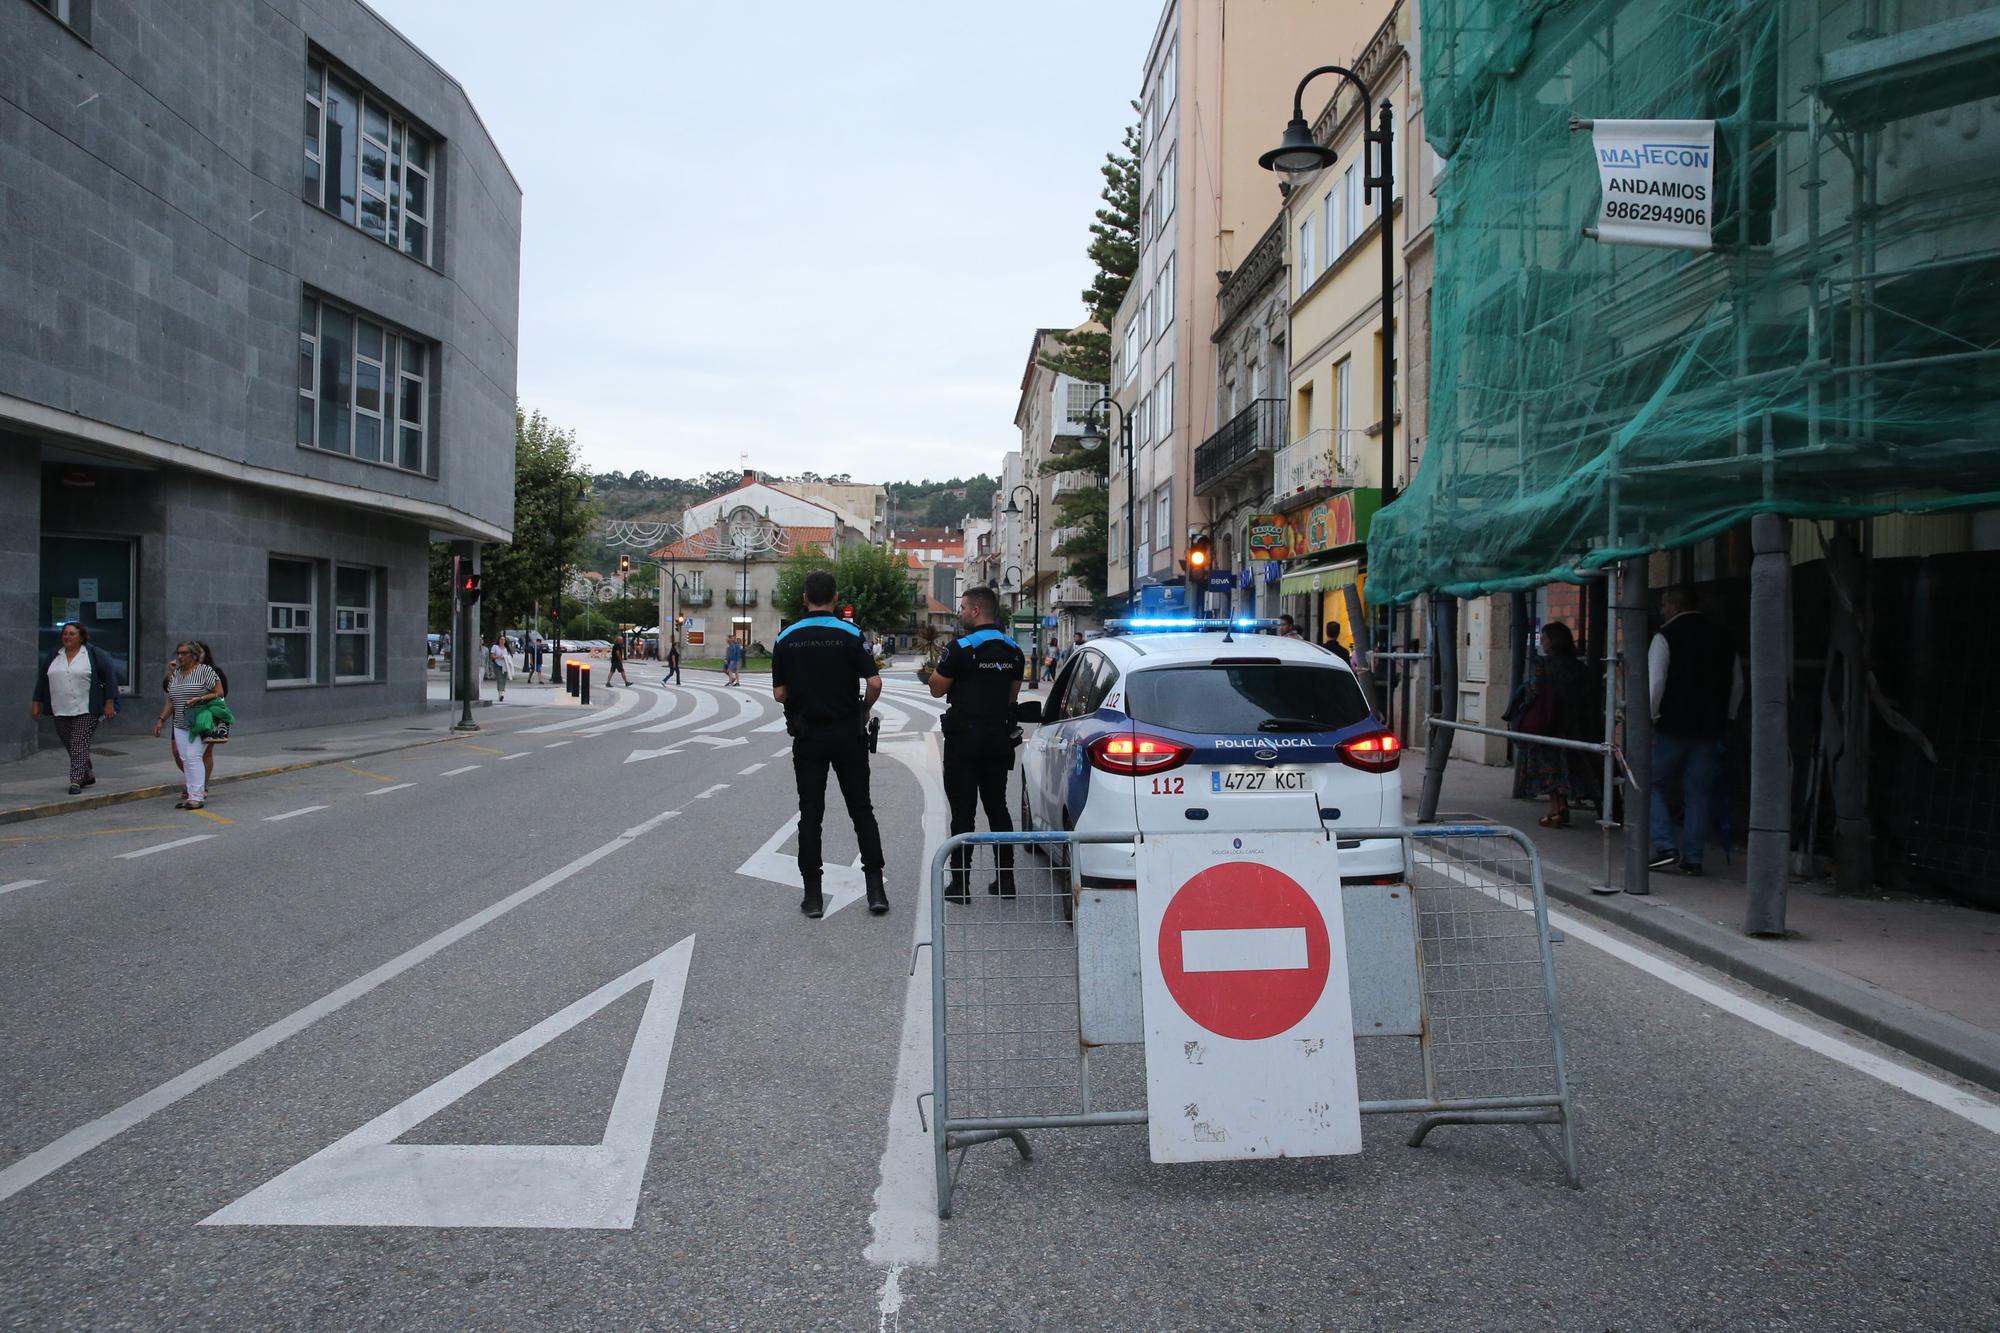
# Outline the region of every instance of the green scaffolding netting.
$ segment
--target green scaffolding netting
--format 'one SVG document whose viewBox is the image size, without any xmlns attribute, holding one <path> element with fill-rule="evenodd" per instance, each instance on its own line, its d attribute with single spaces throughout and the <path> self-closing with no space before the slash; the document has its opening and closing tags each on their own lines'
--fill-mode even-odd
<svg viewBox="0 0 2000 1333">
<path fill-rule="evenodd" d="M 1814 4 L 1807 0 L 1423 0 L 1422 61 L 1427 136 L 1442 158 L 1432 294 L 1430 415 L 1423 459 L 1411 486 L 1375 519 L 1369 541 L 1370 597 L 1399 602 L 1430 590 L 1467 596 L 1578 577 L 1620 558 L 1700 541 L 1763 511 L 1825 519 L 2000 505 L 2000 18 L 2000 11 L 1953 0 Z M 1596 218 L 1600 190 L 1589 131 L 1571 130 L 1571 118 L 1715 120 L 1715 249 L 1706 252 L 1601 244 L 1581 234 Z"/>
</svg>

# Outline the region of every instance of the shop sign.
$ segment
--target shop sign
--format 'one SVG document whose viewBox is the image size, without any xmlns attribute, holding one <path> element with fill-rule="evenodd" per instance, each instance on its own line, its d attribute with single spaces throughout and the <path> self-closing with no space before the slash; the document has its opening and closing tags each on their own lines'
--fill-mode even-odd
<svg viewBox="0 0 2000 1333">
<path fill-rule="evenodd" d="M 1288 539 L 1283 514 L 1253 514 L 1248 518 L 1247 533 L 1248 550 L 1252 558 L 1282 558 Z"/>
<path fill-rule="evenodd" d="M 1601 242 L 1706 250 L 1711 248 L 1714 210 L 1714 121 L 1684 120 L 1595 120 L 1591 123 L 1593 146 L 1601 187 L 1599 215 L 1592 235 Z"/>
<path fill-rule="evenodd" d="M 1299 558 L 1339 549 L 1366 541 L 1372 518 L 1381 501 L 1379 489 L 1347 490 L 1314 504 L 1281 516 L 1285 534 L 1284 545 L 1271 553 L 1277 558 Z"/>
</svg>

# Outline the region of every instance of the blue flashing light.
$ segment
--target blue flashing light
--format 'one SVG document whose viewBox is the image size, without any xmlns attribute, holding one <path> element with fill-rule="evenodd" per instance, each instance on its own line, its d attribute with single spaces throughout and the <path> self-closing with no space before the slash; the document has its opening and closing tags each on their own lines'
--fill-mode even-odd
<svg viewBox="0 0 2000 1333">
<path fill-rule="evenodd" d="M 1109 634 L 1178 632 L 1185 633 L 1236 631 L 1275 630 L 1280 622 L 1272 619 L 1238 618 L 1234 619 L 1201 619 L 1186 617 L 1141 617 L 1110 619 L 1105 622 L 1105 631 Z"/>
</svg>

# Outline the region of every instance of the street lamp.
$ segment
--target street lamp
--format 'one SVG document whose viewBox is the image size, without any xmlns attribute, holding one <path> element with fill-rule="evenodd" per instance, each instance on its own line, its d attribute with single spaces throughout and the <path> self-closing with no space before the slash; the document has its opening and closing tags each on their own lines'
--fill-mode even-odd
<svg viewBox="0 0 2000 1333">
<path fill-rule="evenodd" d="M 1394 418 L 1395 414 L 1394 355 L 1393 251 L 1390 229 L 1393 194 L 1393 121 L 1390 101 L 1386 97 L 1379 102 L 1378 129 L 1364 132 L 1364 145 L 1375 145 L 1379 151 L 1379 173 L 1369 170 L 1364 146 L 1364 186 L 1375 191 L 1382 228 L 1378 243 L 1381 253 L 1381 316 L 1382 328 L 1381 392 L 1383 403 L 1381 459 L 1381 506 L 1389 505 L 1395 494 Z M 1337 74 L 1354 86 L 1365 109 L 1373 101 L 1367 85 L 1356 73 L 1340 65 L 1325 65 L 1308 72 L 1296 87 L 1292 118 L 1285 128 L 1279 146 L 1262 154 L 1257 161 L 1266 169 L 1284 173 L 1299 173 L 1331 166 L 1337 157 L 1333 149 L 1317 142 L 1303 114 L 1304 89 L 1320 75 Z"/>
<path fill-rule="evenodd" d="M 1090 446 L 1105 443 L 1105 437 L 1097 423 L 1096 411 L 1101 406 L 1108 406 L 1118 414 L 1121 455 L 1127 475 L 1126 530 L 1128 585 L 1128 610 L 1137 606 L 1138 574 L 1136 567 L 1136 536 L 1134 522 L 1134 497 L 1136 478 L 1133 469 L 1131 423 L 1121 407 L 1107 395 L 1093 402 L 1088 410 L 1091 414 L 1085 426 L 1082 438 Z"/>
<path fill-rule="evenodd" d="M 1021 482 L 1011 489 L 1003 514 L 1018 517 L 1021 513 L 1015 497 L 1017 493 L 1025 491 L 1030 495 L 1030 511 L 1033 536 L 1033 559 L 1032 563 L 1038 595 L 1039 585 L 1040 533 L 1039 528 L 1039 492 L 1033 487 Z M 1036 663 L 1040 661 L 1042 643 L 1041 616 L 1037 597 L 1030 597 L 1030 608 L 1034 621 L 1034 640 L 1036 651 Z"/>
<path fill-rule="evenodd" d="M 1003 567 L 1000 579 L 1001 590 L 1011 592 L 1013 604 L 1012 610 L 1017 612 L 1019 601 L 1019 586 L 1020 568 L 1016 564 Z"/>
</svg>

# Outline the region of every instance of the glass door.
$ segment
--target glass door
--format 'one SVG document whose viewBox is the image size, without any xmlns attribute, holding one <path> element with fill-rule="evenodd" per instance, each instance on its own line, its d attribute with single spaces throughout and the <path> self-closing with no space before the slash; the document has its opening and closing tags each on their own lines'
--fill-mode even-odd
<svg viewBox="0 0 2000 1333">
<path fill-rule="evenodd" d="M 131 693 L 133 652 L 136 645 L 135 608 L 137 543 L 134 539 L 87 537 L 45 534 L 40 541 L 40 586 L 38 642 L 42 660 L 47 660 L 60 646 L 60 626 L 74 620 L 86 629 L 90 643 L 104 650 L 112 661 L 121 693 Z"/>
</svg>

